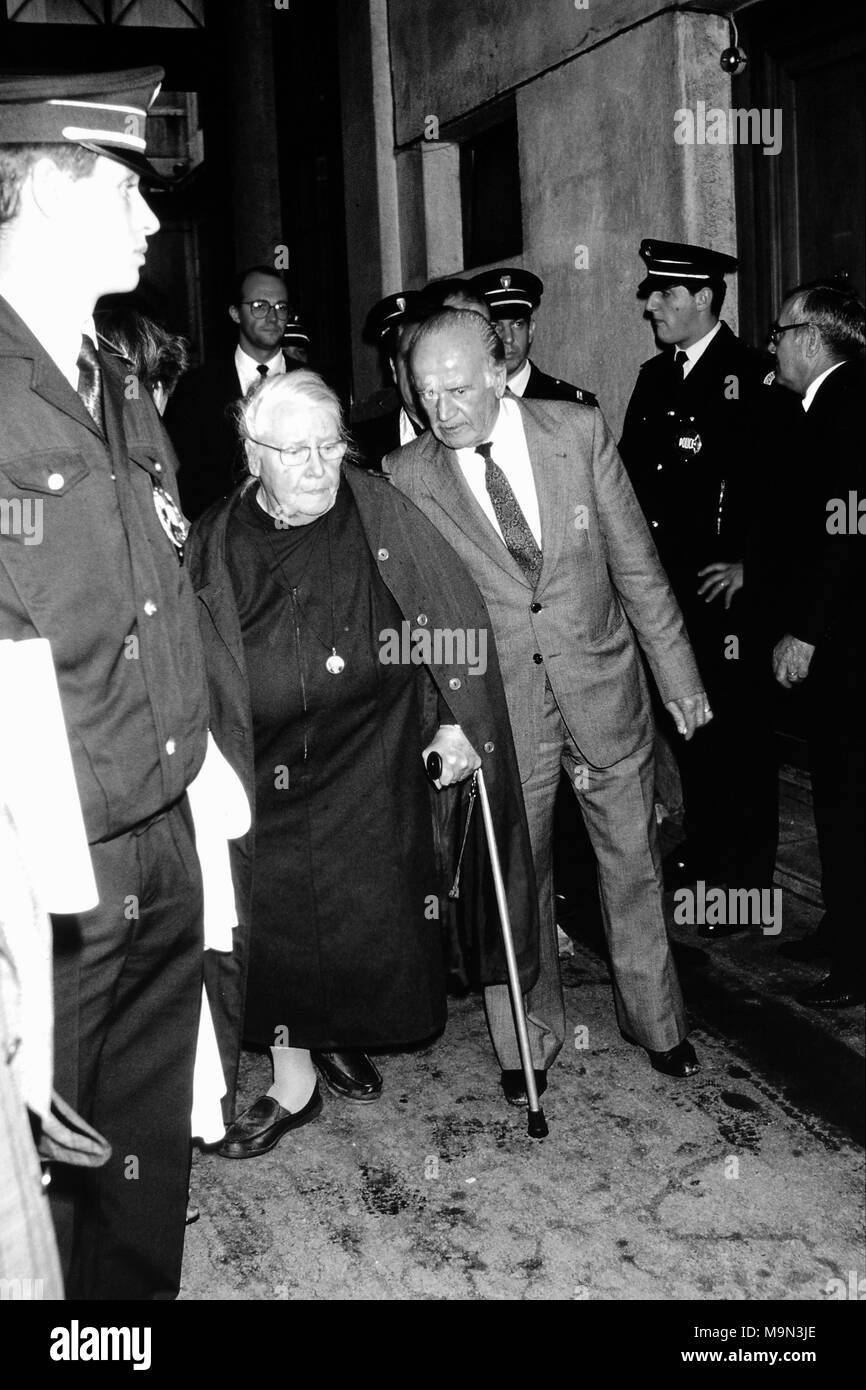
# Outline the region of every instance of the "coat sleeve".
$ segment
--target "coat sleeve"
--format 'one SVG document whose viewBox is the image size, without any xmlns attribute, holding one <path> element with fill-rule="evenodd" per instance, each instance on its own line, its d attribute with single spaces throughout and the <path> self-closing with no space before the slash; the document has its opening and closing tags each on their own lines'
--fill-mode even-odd
<svg viewBox="0 0 866 1390">
<path fill-rule="evenodd" d="M 593 412 L 592 468 L 600 521 L 603 530 L 611 579 L 646 657 L 664 702 L 696 693 L 703 688 L 681 615 L 636 496 L 601 411 Z"/>
</svg>

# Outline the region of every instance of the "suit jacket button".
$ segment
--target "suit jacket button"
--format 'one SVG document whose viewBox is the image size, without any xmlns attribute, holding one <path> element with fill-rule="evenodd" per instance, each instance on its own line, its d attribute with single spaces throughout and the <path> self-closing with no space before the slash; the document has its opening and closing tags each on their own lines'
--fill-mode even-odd
<svg viewBox="0 0 866 1390">
<path fill-rule="evenodd" d="M 52 490 L 60 490 L 64 485 L 64 478 L 62 474 L 54 472 L 49 475 L 47 482 L 48 487 Z"/>
<path fill-rule="evenodd" d="M 389 559 L 389 551 L 384 548 L 380 548 L 377 553 L 377 557 L 380 561 L 384 561 Z"/>
<path fill-rule="evenodd" d="M 542 609 L 542 605 L 537 602 L 533 602 L 530 606 L 530 611 L 533 613 L 539 613 Z"/>
<path fill-rule="evenodd" d="M 461 682 L 459 678 L 451 678 L 449 681 L 449 688 L 456 691 L 461 688 Z"/>
<path fill-rule="evenodd" d="M 483 746 L 483 751 L 486 753 L 492 753 L 495 748 L 495 744 L 492 742 L 486 742 Z"/>
<path fill-rule="evenodd" d="M 534 653 L 532 658 L 535 664 L 542 664 L 543 660 L 542 654 L 538 653 Z"/>
<path fill-rule="evenodd" d="M 428 622 L 428 616 L 424 613 L 419 613 L 416 620 L 419 626 L 426 626 Z"/>
</svg>

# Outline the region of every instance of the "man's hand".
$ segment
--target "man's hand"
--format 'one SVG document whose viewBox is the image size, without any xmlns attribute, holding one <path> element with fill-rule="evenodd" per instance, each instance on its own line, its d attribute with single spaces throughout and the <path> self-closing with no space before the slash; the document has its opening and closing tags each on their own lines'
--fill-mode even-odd
<svg viewBox="0 0 866 1390">
<path fill-rule="evenodd" d="M 776 680 L 787 689 L 794 688 L 808 677 L 810 664 L 815 650 L 814 646 L 787 633 L 776 645 L 773 652 L 773 669 Z"/>
<path fill-rule="evenodd" d="M 744 585 L 744 566 L 742 561 L 739 562 L 719 562 L 708 565 L 698 572 L 698 577 L 704 581 L 697 590 L 699 596 L 704 596 L 705 602 L 709 603 L 724 594 L 724 607 L 726 611 L 730 608 L 733 597 Z"/>
<path fill-rule="evenodd" d="M 678 731 L 687 741 L 691 739 L 695 729 L 708 723 L 713 717 L 706 694 L 702 691 L 694 695 L 666 702 L 666 707 L 673 717 Z"/>
<path fill-rule="evenodd" d="M 428 755 L 432 752 L 438 752 L 442 761 L 442 770 L 441 777 L 433 783 L 439 789 L 469 778 L 481 765 L 481 760 L 458 725 L 440 725 L 433 740 L 423 751 L 422 756 L 425 768 Z"/>
</svg>

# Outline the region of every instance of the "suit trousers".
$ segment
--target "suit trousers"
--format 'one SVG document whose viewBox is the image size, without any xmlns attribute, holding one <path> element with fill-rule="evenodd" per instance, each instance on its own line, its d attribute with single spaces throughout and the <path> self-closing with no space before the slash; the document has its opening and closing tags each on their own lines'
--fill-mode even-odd
<svg viewBox="0 0 866 1390">
<path fill-rule="evenodd" d="M 866 840 L 866 756 L 862 715 L 864 693 L 862 663 L 856 658 L 846 669 L 839 664 L 829 672 L 825 670 L 818 650 L 809 679 L 815 683 L 807 689 L 807 735 L 815 822 L 821 865 L 821 888 L 829 926 L 821 927 L 831 943 L 833 972 L 856 989 L 862 987 L 864 966 L 864 921 L 866 917 L 866 877 L 863 862 L 863 847 Z"/>
<path fill-rule="evenodd" d="M 55 941 L 55 1087 L 112 1145 L 112 1154 L 104 1168 L 90 1169 L 53 1165 L 50 1196 L 69 1299 L 168 1300 L 179 1290 L 190 1166 L 192 1083 L 202 984 L 202 886 L 187 797 L 133 831 L 90 846 L 100 905 L 86 913 L 53 918 Z"/>
<path fill-rule="evenodd" d="M 688 1032 L 684 1006 L 664 920 L 660 860 L 654 805 L 654 761 L 652 741 L 613 766 L 602 769 L 587 767 L 562 718 L 555 697 L 547 684 L 542 721 L 542 735 L 533 769 L 523 788 L 538 889 L 541 940 L 539 977 L 525 999 L 534 1068 L 548 1069 L 565 1039 L 565 1013 L 557 946 L 552 855 L 553 813 L 561 769 L 565 770 L 573 787 L 596 856 L 603 923 L 609 953 L 616 1015 L 620 1029 L 646 1048 L 659 1051 L 673 1048 Z M 521 1064 L 507 987 L 498 984 L 484 989 L 488 1027 L 501 1069 L 517 1069 Z"/>
</svg>

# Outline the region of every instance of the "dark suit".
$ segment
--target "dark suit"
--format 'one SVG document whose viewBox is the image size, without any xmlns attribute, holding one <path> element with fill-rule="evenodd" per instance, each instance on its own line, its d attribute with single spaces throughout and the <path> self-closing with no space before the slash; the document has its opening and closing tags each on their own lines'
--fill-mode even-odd
<svg viewBox="0 0 866 1390">
<path fill-rule="evenodd" d="M 51 1196 L 69 1298 L 173 1298 L 179 1285 L 189 1167 L 192 1079 L 201 990 L 201 879 L 184 792 L 205 757 L 208 701 L 192 589 L 153 504 L 156 484 L 176 495 L 174 456 L 150 396 L 128 397 L 124 365 L 101 353 L 106 434 L 100 432 L 65 377 L 9 306 L 0 298 L 0 492 L 40 507 L 44 518 L 42 542 L 30 547 L 18 536 L 0 533 L 0 638 L 47 638 L 51 645 L 100 902 L 89 912 L 55 918 L 55 1082 L 58 1092 L 107 1138 L 115 1150 L 105 1169 L 55 1169 Z"/>
<path fill-rule="evenodd" d="M 580 388 L 542 372 L 534 363 L 530 362 L 530 373 L 521 399 L 564 400 L 597 407 L 598 401 L 594 394 L 584 388 Z"/>
<path fill-rule="evenodd" d="M 236 426 L 229 416 L 230 407 L 241 398 L 242 392 L 232 353 L 190 372 L 181 379 L 166 409 L 165 422 L 179 461 L 178 480 L 182 510 L 190 520 L 197 518 L 214 502 L 226 496 L 232 491 L 243 471 L 243 451 Z M 297 369 L 300 363 L 286 357 L 287 371 Z"/>
<path fill-rule="evenodd" d="M 866 521 L 850 513 L 855 530 L 830 531 L 832 499 L 840 501 L 848 514 L 852 493 L 855 507 L 866 495 L 866 439 L 864 435 L 864 373 L 862 363 L 845 363 L 824 379 L 801 423 L 799 467 L 793 476 L 799 534 L 788 572 L 782 574 L 780 616 L 784 631 L 816 647 L 800 697 L 804 700 L 815 817 L 822 868 L 822 888 L 835 970 L 857 989 L 863 983 L 864 900 L 863 846 L 866 839 L 864 820 L 864 663 L 866 659 Z"/>
<path fill-rule="evenodd" d="M 455 455 L 428 432 L 385 461 L 385 471 L 436 525 L 470 570 L 487 602 L 495 632 L 529 820 L 542 920 L 540 980 L 527 1001 L 535 1066 L 548 1066 L 564 1040 L 564 1021 L 559 984 L 550 859 L 551 822 L 561 763 L 568 765 L 598 859 L 620 1027 L 647 1047 L 663 1051 L 676 1045 L 687 1032 L 679 988 L 666 936 L 659 883 L 652 780 L 653 723 L 638 641 L 665 700 L 696 693 L 701 685 L 679 613 L 601 411 L 568 403 L 511 401 L 523 422 L 540 510 L 543 565 L 534 588 L 486 517 L 464 479 Z M 520 1065 L 506 1003 L 487 992 L 488 1014 L 500 1064 L 508 1070 Z"/>
<path fill-rule="evenodd" d="M 642 365 L 629 405 L 619 448 L 683 615 L 714 714 L 714 720 L 695 740 L 674 745 L 683 785 L 686 834 L 701 872 L 722 881 L 759 886 L 771 885 L 777 840 L 777 771 L 772 738 L 772 682 L 768 679 L 766 651 L 757 629 L 757 587 L 747 571 L 744 584 L 726 613 L 722 595 L 709 604 L 697 594 L 699 570 L 712 563 L 744 560 L 749 522 L 767 463 L 764 422 L 773 392 L 765 383 L 767 359 L 739 341 L 723 323 L 683 382 L 668 350 Z"/>
</svg>

